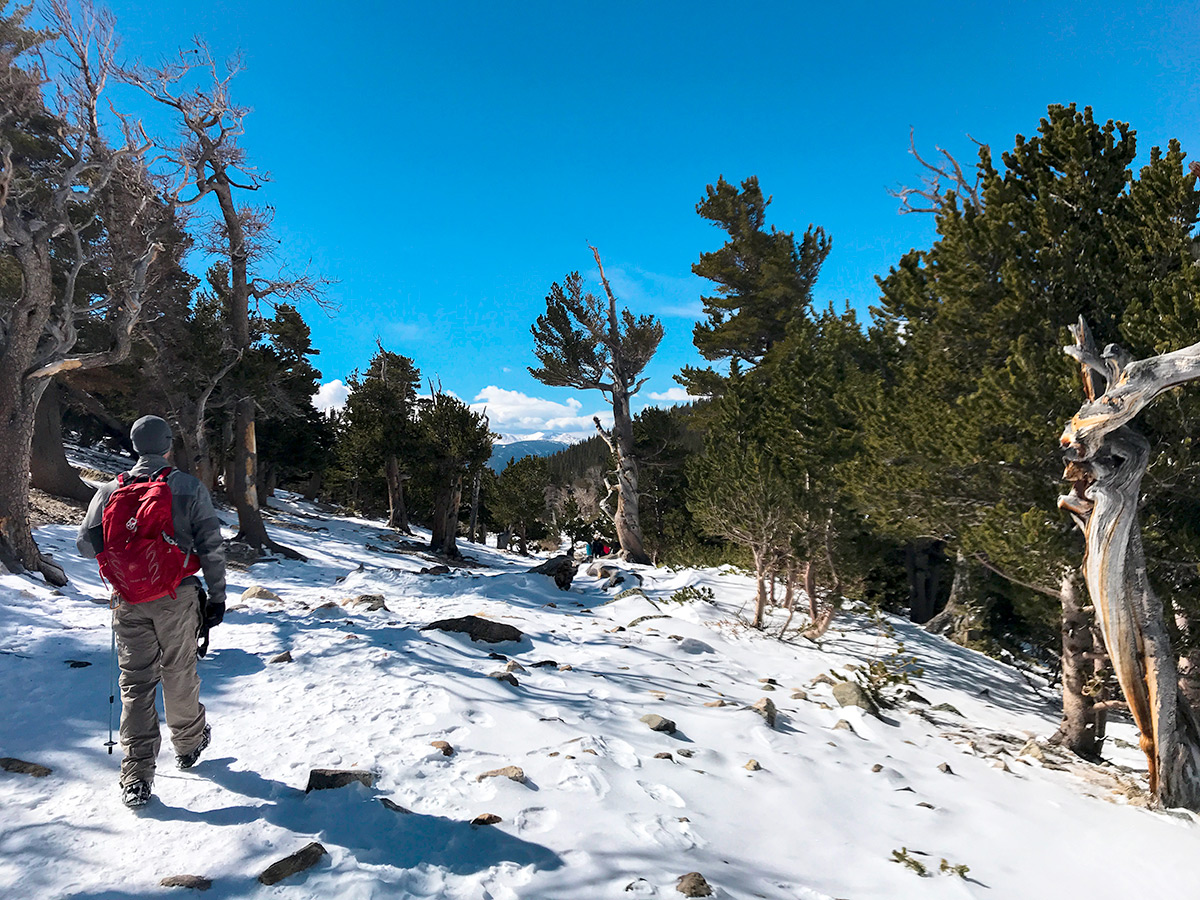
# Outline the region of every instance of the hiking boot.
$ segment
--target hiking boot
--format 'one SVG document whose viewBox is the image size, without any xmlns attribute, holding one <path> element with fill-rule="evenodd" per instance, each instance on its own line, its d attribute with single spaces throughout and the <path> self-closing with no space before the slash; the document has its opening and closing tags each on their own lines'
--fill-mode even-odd
<svg viewBox="0 0 1200 900">
<path fill-rule="evenodd" d="M 139 809 L 147 805 L 151 798 L 152 788 L 149 782 L 142 780 L 137 780 L 124 785 L 122 789 L 122 802 L 129 809 Z"/>
<path fill-rule="evenodd" d="M 194 766 L 199 759 L 203 751 L 208 747 L 211 737 L 211 727 L 206 724 L 202 733 L 200 743 L 192 750 L 187 753 L 176 756 L 176 764 L 178 769 L 183 770 L 187 770 Z"/>
</svg>

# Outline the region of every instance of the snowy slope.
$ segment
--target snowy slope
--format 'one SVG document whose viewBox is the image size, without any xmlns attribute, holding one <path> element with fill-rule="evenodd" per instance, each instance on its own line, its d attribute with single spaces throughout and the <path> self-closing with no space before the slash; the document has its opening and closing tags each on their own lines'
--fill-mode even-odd
<svg viewBox="0 0 1200 900">
<path fill-rule="evenodd" d="M 214 880 L 207 897 L 534 899 L 675 896 L 678 876 L 698 870 L 723 898 L 1025 898 L 1055 895 L 1089 871 L 1088 898 L 1195 897 L 1200 828 L 1193 817 L 1139 809 L 1116 791 L 1144 779 L 1136 773 L 1017 756 L 1029 736 L 1051 734 L 1058 720 L 1052 693 L 1015 670 L 894 621 L 894 628 L 926 668 L 912 685 L 921 696 L 875 718 L 838 705 L 816 675 L 887 656 L 895 645 L 867 616 L 848 616 L 822 648 L 776 640 L 747 630 L 738 620 L 753 591 L 745 577 L 713 571 L 643 569 L 646 595 L 617 598 L 582 571 L 568 593 L 543 576 L 522 573 L 530 561 L 465 545 L 477 563 L 443 576 L 416 574 L 431 561 L 397 549 L 377 522 L 321 517 L 307 505 L 284 499 L 274 531 L 311 558 L 230 571 L 230 601 L 256 583 L 281 595 L 232 608 L 201 668 L 214 742 L 193 771 L 176 771 L 166 736 L 152 804 L 136 815 L 121 806 L 116 786 L 120 755 L 106 755 L 109 632 L 99 576 L 72 551 L 73 528 L 49 525 L 37 534 L 73 577 L 61 594 L 27 577 L 0 576 L 0 680 L 5 688 L 0 754 L 52 767 L 45 779 L 0 771 L 0 897 L 120 899 L 178 895 L 158 881 L 185 872 Z M 419 627 L 442 617 L 475 614 L 516 625 L 526 639 L 492 646 Z M 315 839 L 329 851 L 317 866 L 269 888 L 255 880 L 263 868 Z M 303 793 L 313 767 L 366 768 L 379 776 L 374 786 Z M 675 589 L 690 584 L 711 586 L 717 602 L 665 603 Z M 334 606 L 362 594 L 384 594 L 389 611 L 362 612 Z M 521 662 L 517 688 L 488 677 L 506 665 L 491 652 Z M 780 707 L 774 729 L 748 707 L 764 696 Z M 933 871 L 923 878 L 891 858 L 902 847 Z M 674 735 L 651 731 L 640 718 L 659 713 L 678 724 Z M 524 769 L 526 783 L 477 775 L 510 764 Z M 967 879 L 936 872 L 942 859 L 971 867 Z M 1132 863 L 1094 864 L 1107 847 Z M 483 812 L 502 817 L 493 827 L 468 824 Z M 1137 765 L 1137 754 L 1113 748 L 1122 764 Z M 437 739 L 453 745 L 451 757 L 430 746 Z M 287 649 L 294 662 L 268 662 Z"/>
</svg>

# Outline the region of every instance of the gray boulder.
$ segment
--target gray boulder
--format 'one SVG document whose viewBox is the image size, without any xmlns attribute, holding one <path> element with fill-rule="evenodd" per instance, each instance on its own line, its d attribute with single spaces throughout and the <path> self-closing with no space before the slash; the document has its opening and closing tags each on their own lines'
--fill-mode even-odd
<svg viewBox="0 0 1200 900">
<path fill-rule="evenodd" d="M 422 627 L 420 631 L 435 630 L 467 634 L 472 640 L 493 643 L 523 640 L 524 634 L 512 625 L 490 621 L 476 616 L 465 616 L 441 620 Z"/>
<path fill-rule="evenodd" d="M 564 555 L 560 555 L 552 558 L 543 563 L 528 570 L 529 573 L 545 575 L 553 578 L 557 587 L 564 591 L 568 590 L 579 567 L 571 557 Z"/>
<path fill-rule="evenodd" d="M 863 709 L 869 713 L 877 716 L 879 712 L 877 706 L 865 689 L 858 683 L 854 681 L 843 681 L 834 685 L 832 691 L 835 700 L 843 707 L 855 706 Z"/>
</svg>

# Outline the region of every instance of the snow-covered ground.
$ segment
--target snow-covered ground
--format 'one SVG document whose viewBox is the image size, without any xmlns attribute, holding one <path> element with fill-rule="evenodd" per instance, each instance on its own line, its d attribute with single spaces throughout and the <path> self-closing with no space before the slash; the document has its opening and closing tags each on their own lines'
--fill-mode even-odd
<svg viewBox="0 0 1200 900">
<path fill-rule="evenodd" d="M 121 751 L 107 755 L 110 631 L 95 565 L 75 556 L 71 526 L 46 526 L 36 533 L 73 579 L 60 593 L 31 578 L 0 576 L 0 755 L 49 766 L 48 778 L 0 771 L 0 897 L 117 900 L 175 895 L 160 879 L 187 873 L 213 879 L 207 897 L 539 899 L 674 896 L 680 875 L 699 871 L 722 898 L 1037 898 L 1083 889 L 1090 899 L 1197 896 L 1200 827 L 1194 817 L 1138 808 L 1138 754 L 1111 742 L 1116 765 L 1101 769 L 1019 753 L 1029 737 L 1050 735 L 1058 722 L 1054 695 L 1035 679 L 893 619 L 894 631 L 925 669 L 911 687 L 919 694 L 876 718 L 838 704 L 815 676 L 889 656 L 896 644 L 868 615 L 848 615 L 821 648 L 751 632 L 740 621 L 753 588 L 740 574 L 643 568 L 645 596 L 618 594 L 582 571 L 567 593 L 516 556 L 463 545 L 475 562 L 446 576 L 417 574 L 433 561 L 399 550 L 378 522 L 331 517 L 293 499 L 275 500 L 274 534 L 310 557 L 308 562 L 268 562 L 230 572 L 230 612 L 200 667 L 214 741 L 194 770 L 177 772 L 166 733 L 152 804 L 137 814 L 122 807 L 116 784 Z M 521 642 L 491 645 L 420 626 L 467 613 L 514 625 L 527 635 Z M 316 840 L 329 852 L 314 868 L 267 888 L 255 879 L 269 864 Z M 310 768 L 354 768 L 376 773 L 375 786 L 304 793 Z M 687 584 L 711 587 L 716 602 L 670 603 L 670 594 Z M 389 609 L 370 612 L 341 606 L 361 594 L 383 594 Z M 493 653 L 521 663 L 517 687 L 489 677 L 507 664 Z M 774 728 L 749 707 L 766 696 L 779 707 Z M 479 774 L 511 764 L 525 771 L 525 783 Z M 640 719 L 650 713 L 674 720 L 675 734 L 653 731 Z M 282 598 L 238 601 L 241 591 L 261 584 Z M 903 850 L 931 872 L 925 878 L 893 859 Z M 970 867 L 966 877 L 938 872 L 942 860 Z M 485 812 L 501 817 L 495 826 L 469 824 Z M 430 742 L 448 741 L 454 752 L 447 757 Z"/>
</svg>

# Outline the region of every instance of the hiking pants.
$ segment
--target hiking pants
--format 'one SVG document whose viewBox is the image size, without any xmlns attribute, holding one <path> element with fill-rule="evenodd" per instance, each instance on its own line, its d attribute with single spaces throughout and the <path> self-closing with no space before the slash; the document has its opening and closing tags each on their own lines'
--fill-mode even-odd
<svg viewBox="0 0 1200 900">
<path fill-rule="evenodd" d="M 122 706 L 120 740 L 125 753 L 121 771 L 122 786 L 141 779 L 152 784 L 161 741 L 159 722 L 155 705 L 156 689 L 161 680 L 166 719 L 177 756 L 188 753 L 200 743 L 205 723 L 205 709 L 199 702 L 200 681 L 196 670 L 198 629 L 200 624 L 199 595 L 195 584 L 185 580 L 177 589 L 175 599 L 168 596 L 140 604 L 119 603 L 114 612 L 114 625 L 117 641 Z"/>
</svg>

